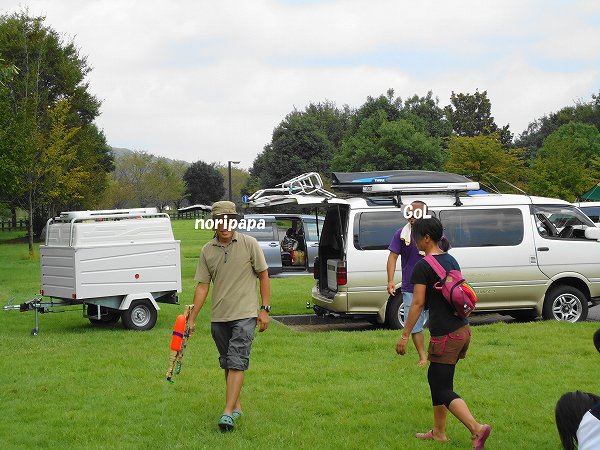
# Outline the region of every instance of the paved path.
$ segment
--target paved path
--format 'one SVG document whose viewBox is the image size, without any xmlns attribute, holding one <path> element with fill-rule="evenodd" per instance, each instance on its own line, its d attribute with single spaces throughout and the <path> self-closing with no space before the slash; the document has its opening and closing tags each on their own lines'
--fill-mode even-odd
<svg viewBox="0 0 600 450">
<path fill-rule="evenodd" d="M 374 325 L 369 322 L 340 319 L 323 318 L 312 314 L 305 315 L 273 316 L 272 319 L 283 324 L 296 331 L 305 332 L 321 332 L 338 330 L 339 331 L 363 331 L 377 329 L 381 327 L 380 325 Z M 513 317 L 497 314 L 479 314 L 471 317 L 469 322 L 473 325 L 481 325 L 499 322 L 507 322 L 505 323 L 517 322 Z M 600 321 L 600 305 L 589 309 L 588 321 Z"/>
</svg>

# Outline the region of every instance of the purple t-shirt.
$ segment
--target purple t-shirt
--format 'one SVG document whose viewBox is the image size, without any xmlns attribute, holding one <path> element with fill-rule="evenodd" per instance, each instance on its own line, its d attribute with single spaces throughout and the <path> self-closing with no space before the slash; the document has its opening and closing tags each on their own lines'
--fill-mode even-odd
<svg viewBox="0 0 600 450">
<path fill-rule="evenodd" d="M 413 238 L 408 246 L 405 241 L 400 239 L 402 228 L 396 231 L 388 248 L 393 253 L 400 255 L 401 259 L 402 275 L 402 281 L 401 288 L 402 292 L 413 292 L 414 287 L 412 283 L 410 283 L 410 278 L 415 264 L 422 259 L 422 258 Z"/>
</svg>

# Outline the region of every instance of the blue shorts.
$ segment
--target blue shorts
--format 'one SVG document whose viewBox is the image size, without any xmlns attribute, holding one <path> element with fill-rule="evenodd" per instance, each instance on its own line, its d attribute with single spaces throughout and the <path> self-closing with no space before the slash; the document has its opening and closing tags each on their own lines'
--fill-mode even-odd
<svg viewBox="0 0 600 450">
<path fill-rule="evenodd" d="M 429 315 L 427 310 L 423 309 L 411 333 L 413 334 L 423 331 L 425 321 L 427 321 Z M 408 317 L 409 310 L 412 303 L 413 296 L 413 292 L 402 292 L 404 308 L 404 318 L 405 324 Z"/>
<path fill-rule="evenodd" d="M 220 367 L 226 370 L 230 369 L 244 371 L 248 369 L 251 348 L 254 337 L 254 332 L 257 322 L 257 318 L 250 318 L 224 322 L 211 322 L 211 333 L 218 350 Z"/>
</svg>

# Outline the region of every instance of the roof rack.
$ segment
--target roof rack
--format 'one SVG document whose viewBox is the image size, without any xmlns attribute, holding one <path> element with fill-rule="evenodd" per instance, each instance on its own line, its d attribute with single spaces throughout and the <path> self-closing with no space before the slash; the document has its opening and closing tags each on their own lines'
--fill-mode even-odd
<svg viewBox="0 0 600 450">
<path fill-rule="evenodd" d="M 162 213 L 158 213 L 157 208 L 153 207 L 148 208 L 119 209 L 111 210 L 97 210 L 71 211 L 61 212 L 59 217 L 52 219 L 58 221 L 85 220 L 93 220 L 98 219 L 100 220 L 114 218 L 127 218 L 152 215 L 163 215 Z"/>
<path fill-rule="evenodd" d="M 332 178 L 332 188 L 337 190 L 355 194 L 386 195 L 391 195 L 403 193 L 426 193 L 439 192 L 454 193 L 479 189 L 479 183 L 457 174 L 445 172 L 414 170 L 394 170 L 390 171 L 360 172 L 349 173 L 345 172 L 334 172 Z"/>
<path fill-rule="evenodd" d="M 332 188 L 345 193 L 357 196 L 384 196 L 391 197 L 394 205 L 398 207 L 402 206 L 401 194 L 436 193 L 444 193 L 454 195 L 456 206 L 461 206 L 460 194 L 479 189 L 479 183 L 457 174 L 445 172 L 416 170 L 393 170 L 389 171 L 361 172 L 333 172 L 332 177 Z M 324 189 L 322 179 L 318 173 L 310 172 L 291 179 L 272 188 L 261 189 L 250 196 L 249 201 L 256 206 L 260 206 L 270 203 L 269 196 L 283 196 L 292 194 L 309 195 L 319 195 L 328 199 L 334 199 L 336 195 Z"/>
<path fill-rule="evenodd" d="M 212 206 L 203 204 L 195 204 L 189 206 L 180 208 L 177 210 L 179 213 L 192 212 L 200 210 L 200 211 L 207 212 L 212 211 Z"/>
<path fill-rule="evenodd" d="M 308 172 L 279 184 L 277 184 L 275 188 L 268 188 L 259 190 L 249 197 L 249 201 L 257 200 L 260 197 L 271 194 L 288 194 L 321 195 L 327 198 L 333 198 L 337 196 L 323 188 L 324 184 L 319 174 L 315 172 Z"/>
</svg>

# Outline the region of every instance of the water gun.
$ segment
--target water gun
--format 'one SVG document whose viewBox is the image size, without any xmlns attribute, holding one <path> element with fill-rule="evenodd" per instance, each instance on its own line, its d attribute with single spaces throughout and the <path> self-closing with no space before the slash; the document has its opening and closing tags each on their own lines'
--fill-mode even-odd
<svg viewBox="0 0 600 450">
<path fill-rule="evenodd" d="M 173 377 L 181 372 L 182 360 L 190 333 L 188 323 L 188 319 L 194 305 L 187 305 L 184 310 L 184 313 L 179 315 L 176 319 L 172 335 L 170 348 L 169 367 L 167 373 L 166 379 L 169 383 L 174 384 Z"/>
</svg>

